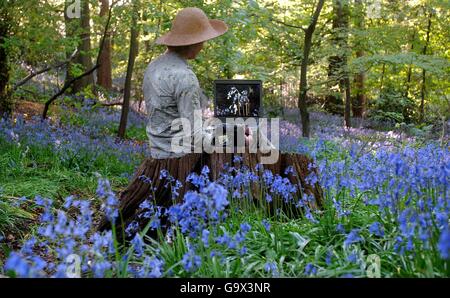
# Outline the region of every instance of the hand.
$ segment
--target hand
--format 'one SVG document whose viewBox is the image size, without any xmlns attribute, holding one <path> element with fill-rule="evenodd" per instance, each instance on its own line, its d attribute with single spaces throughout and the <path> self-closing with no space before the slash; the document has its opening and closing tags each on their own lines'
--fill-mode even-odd
<svg viewBox="0 0 450 298">
<path fill-rule="evenodd" d="M 209 107 L 205 108 L 203 110 L 203 118 L 208 119 L 208 118 L 212 118 L 214 115 L 214 111 Z"/>
<path fill-rule="evenodd" d="M 251 143 L 253 139 L 252 131 L 247 125 L 245 128 L 245 144 L 247 147 Z"/>
</svg>

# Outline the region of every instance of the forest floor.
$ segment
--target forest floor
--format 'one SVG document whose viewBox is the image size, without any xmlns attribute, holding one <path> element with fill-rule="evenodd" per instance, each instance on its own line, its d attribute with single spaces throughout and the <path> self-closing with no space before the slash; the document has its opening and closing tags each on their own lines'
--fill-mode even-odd
<svg viewBox="0 0 450 298">
<path fill-rule="evenodd" d="M 245 190 L 254 177 L 248 171 L 233 178 L 225 174 L 219 182 L 204 182 L 203 191 L 195 194 L 197 201 L 206 205 L 195 205 L 186 198 L 182 204 L 166 211 L 175 219 L 165 241 L 153 241 L 135 236 L 131 251 L 119 248 L 111 235 L 93 234 L 92 228 L 117 192 L 125 188 L 132 174 L 146 155 L 145 115 L 132 111 L 129 117 L 127 139 L 119 140 L 115 137 L 120 116 L 118 108 L 82 106 L 68 108 L 61 104 L 51 109 L 51 121 L 41 121 L 42 104 L 22 100 L 17 104 L 14 121 L 0 121 L 0 268 L 0 275 L 15 271 L 18 276 L 59 276 L 69 253 L 83 255 L 83 276 L 196 276 L 217 277 L 270 276 L 367 277 L 370 273 L 385 277 L 400 276 L 450 276 L 449 250 L 450 158 L 447 135 L 415 133 L 398 128 L 387 127 L 376 129 L 376 125 L 369 121 L 350 129 L 342 128 L 342 118 L 318 112 L 311 113 L 312 139 L 301 139 L 301 126 L 291 121 L 281 120 L 281 150 L 310 154 L 319 170 L 319 177 L 310 177 L 311 181 L 318 180 L 325 191 L 326 208 L 319 212 L 305 207 L 307 198 L 292 197 L 289 185 L 278 177 L 268 175 L 255 181 L 266 190 L 261 205 L 254 206 L 245 200 L 252 195 Z M 285 200 L 294 208 L 302 208 L 305 217 L 293 219 L 280 212 L 275 215 L 269 214 L 264 201 Z M 149 210 L 151 228 L 158 228 L 160 214 L 165 211 L 150 203 L 144 207 Z"/>
</svg>

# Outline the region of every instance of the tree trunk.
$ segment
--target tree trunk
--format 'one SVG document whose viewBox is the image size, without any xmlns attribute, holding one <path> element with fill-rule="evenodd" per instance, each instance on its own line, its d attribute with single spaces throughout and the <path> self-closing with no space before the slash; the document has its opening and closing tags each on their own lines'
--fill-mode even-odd
<svg viewBox="0 0 450 298">
<path fill-rule="evenodd" d="M 424 68 L 422 71 L 422 77 L 421 96 L 421 100 L 419 110 L 419 120 L 421 123 L 424 121 L 425 109 L 426 86 L 426 71 Z M 422 53 L 423 55 L 427 55 L 427 51 L 430 39 L 431 28 L 432 24 L 432 19 L 433 13 L 430 9 L 429 14 L 426 35 L 426 39 L 424 47 Z"/>
<path fill-rule="evenodd" d="M 384 85 L 384 81 L 386 70 L 386 63 L 383 63 L 382 66 L 381 83 L 380 81 L 380 92 L 384 91 L 383 90 Z"/>
<path fill-rule="evenodd" d="M 351 109 L 350 84 L 347 59 L 349 49 L 348 44 L 349 16 L 349 7 L 348 0 L 333 0 L 333 21 L 332 25 L 333 31 L 333 42 L 337 53 L 329 58 L 328 78 L 330 91 L 326 98 L 325 107 L 329 112 L 337 114 L 344 114 L 344 120 L 345 126 L 349 127 L 351 119 L 350 117 Z M 339 92 L 330 89 L 339 84 Z"/>
<path fill-rule="evenodd" d="M 342 85 L 344 86 L 345 100 L 344 120 L 344 124 L 347 128 L 351 127 L 351 97 L 350 80 L 348 74 L 347 74 L 343 81 Z"/>
<path fill-rule="evenodd" d="M 99 63 L 100 65 L 97 71 L 97 84 L 107 90 L 112 90 L 112 78 L 111 55 L 111 35 L 109 31 L 105 38 L 103 49 L 99 58 Z M 108 15 L 109 9 L 109 0 L 101 0 L 101 5 L 100 16 L 105 19 Z"/>
<path fill-rule="evenodd" d="M 0 7 L 0 118 L 11 115 L 13 108 L 13 104 L 9 90 L 10 70 L 8 58 L 8 50 L 6 44 L 7 40 L 9 36 L 10 26 L 10 17 L 7 10 L 6 4 L 2 3 Z"/>
<path fill-rule="evenodd" d="M 366 77 L 365 72 L 362 71 L 355 75 L 355 76 L 354 80 L 356 92 L 355 98 L 355 102 L 352 106 L 353 110 L 353 116 L 356 117 L 362 118 L 365 116 L 366 112 L 367 101 L 365 91 L 365 83 Z M 357 57 L 361 57 L 365 55 L 363 51 L 357 51 L 356 54 Z"/>
<path fill-rule="evenodd" d="M 192 153 L 179 158 L 161 159 L 146 158 L 142 163 L 131 180 L 129 185 L 120 195 L 120 221 L 116 223 L 117 235 L 123 235 L 123 230 L 133 221 L 137 221 L 141 227 L 147 225 L 140 216 L 139 205 L 151 195 L 158 206 L 169 207 L 175 202 L 181 202 L 185 193 L 195 187 L 186 182 L 178 191 L 178 196 L 172 197 L 170 186 L 166 187 L 168 180 L 159 176 L 162 170 L 167 170 L 172 177 L 181 182 L 185 182 L 188 175 L 192 172 L 200 173 L 203 167 L 207 165 L 210 170 L 209 177 L 211 181 L 217 180 L 223 171 L 224 165 L 228 163 L 236 168 L 245 167 L 257 175 L 262 175 L 255 168 L 260 161 L 261 153 L 248 153 L 238 154 L 230 153 L 198 154 Z M 314 198 L 307 203 L 308 207 L 312 209 L 322 209 L 324 205 L 323 198 L 323 191 L 318 183 L 309 184 L 307 177 L 313 172 L 318 175 L 317 168 L 311 166 L 312 160 L 305 155 L 288 153 L 281 153 L 277 163 L 270 165 L 265 165 L 264 169 L 269 170 L 273 173 L 289 179 L 291 183 L 297 186 L 299 190 L 294 196 L 301 199 L 305 194 Z M 301 216 L 302 210 L 293 211 L 292 206 L 288 206 L 282 202 L 275 201 L 270 204 L 271 213 L 276 205 L 284 209 L 290 216 L 295 217 Z M 257 203 L 260 197 L 260 185 L 256 182 L 250 186 L 253 200 Z M 109 229 L 111 226 L 107 219 L 103 218 L 99 226 L 99 230 Z M 293 172 L 285 174 L 285 169 L 291 165 Z M 234 156 L 239 156 L 241 161 L 234 163 Z"/>
<path fill-rule="evenodd" d="M 344 17 L 343 8 L 341 0 L 333 0 L 333 8 L 332 31 L 333 33 L 332 38 L 332 42 L 335 48 L 335 55 L 329 57 L 328 60 L 328 94 L 326 95 L 325 108 L 329 113 L 344 115 L 344 102 L 341 90 L 333 90 L 333 87 L 340 86 L 342 81 L 344 60 L 343 47 L 343 30 L 346 30 L 344 23 L 345 22 Z"/>
<path fill-rule="evenodd" d="M 406 82 L 406 86 L 404 96 L 407 97 L 409 96 L 409 91 L 411 83 L 412 73 L 412 65 L 411 62 L 408 66 Z M 414 42 L 416 34 L 416 30 L 414 29 L 411 39 L 411 44 L 410 51 L 413 52 L 414 48 Z"/>
<path fill-rule="evenodd" d="M 356 93 L 354 102 L 352 105 L 353 116 L 361 118 L 365 116 L 366 112 L 366 102 L 365 85 L 366 75 L 364 71 L 359 71 L 355 76 L 354 81 L 355 91 Z M 356 12 L 356 27 L 360 30 L 364 30 L 364 24 L 365 12 L 362 0 L 355 0 Z M 357 40 L 355 45 L 356 49 L 356 57 L 359 58 L 364 56 L 364 48 L 361 40 Z"/>
<path fill-rule="evenodd" d="M 69 17 L 67 13 L 70 5 L 72 1 L 66 0 L 65 0 L 64 13 L 64 17 L 65 31 L 66 39 L 69 40 L 75 38 L 75 31 L 76 19 L 73 19 Z M 72 75 L 72 68 L 74 63 L 77 63 L 79 53 L 77 53 L 77 54 L 66 66 L 66 70 L 65 83 L 66 83 L 70 81 L 75 77 Z M 74 49 L 68 48 L 66 50 L 66 59 L 68 59 L 71 55 Z M 75 93 L 74 90 L 70 90 L 70 92 Z"/>
<path fill-rule="evenodd" d="M 87 71 L 93 67 L 93 65 L 90 54 L 91 48 L 91 44 L 90 35 L 91 37 L 90 28 L 90 11 L 89 0 L 81 0 L 81 6 L 82 4 L 81 13 L 81 27 L 82 33 L 80 34 L 80 38 L 79 53 L 75 62 L 82 65 L 83 71 Z M 94 78 L 93 74 L 90 74 L 77 81 L 73 85 L 73 94 L 81 91 L 88 86 L 94 84 Z"/>
<path fill-rule="evenodd" d="M 344 94 L 345 101 L 344 116 L 344 125 L 347 127 L 351 127 L 351 101 L 350 82 L 348 66 L 348 54 L 349 50 L 348 43 L 349 19 L 349 4 L 348 0 L 337 0 L 337 4 L 339 8 L 340 14 L 340 31 L 341 38 L 340 43 L 340 48 L 342 52 L 342 65 L 341 70 L 342 74 L 342 78 L 340 81 L 340 90 L 341 94 Z"/>
<path fill-rule="evenodd" d="M 131 28 L 130 47 L 126 78 L 124 90 L 124 97 L 120 122 L 118 133 L 118 138 L 124 138 L 125 136 L 129 109 L 131 92 L 132 76 L 134 67 L 135 59 L 137 55 L 138 51 L 138 14 L 139 13 L 137 0 L 133 1 L 133 12 Z"/>
<path fill-rule="evenodd" d="M 309 113 L 307 107 L 307 92 L 308 90 L 307 75 L 309 56 L 312 44 L 312 40 L 313 34 L 315 30 L 317 22 L 324 4 L 324 0 L 319 0 L 316 7 L 309 26 L 305 30 L 304 43 L 303 52 L 303 56 L 301 64 L 301 69 L 300 82 L 298 103 L 298 107 L 300 111 L 301 120 L 302 124 L 302 133 L 303 137 L 309 138 L 310 134 L 310 124 Z"/>
</svg>

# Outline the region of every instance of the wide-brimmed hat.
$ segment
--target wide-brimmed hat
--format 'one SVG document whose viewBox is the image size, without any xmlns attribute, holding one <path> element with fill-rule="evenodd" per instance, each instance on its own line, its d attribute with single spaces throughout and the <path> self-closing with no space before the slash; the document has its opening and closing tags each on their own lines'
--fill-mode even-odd
<svg viewBox="0 0 450 298">
<path fill-rule="evenodd" d="M 191 8 L 185 8 L 179 11 L 172 23 L 172 27 L 170 31 L 159 37 L 156 41 L 157 44 L 172 46 L 184 46 L 198 43 L 217 37 L 227 32 L 228 26 L 223 21 L 212 19 L 210 20 L 202 10 L 198 8 Z"/>
</svg>

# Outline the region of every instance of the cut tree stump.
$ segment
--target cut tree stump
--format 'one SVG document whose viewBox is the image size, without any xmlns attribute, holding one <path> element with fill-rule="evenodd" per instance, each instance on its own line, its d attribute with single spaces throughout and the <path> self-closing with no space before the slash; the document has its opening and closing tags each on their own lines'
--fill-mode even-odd
<svg viewBox="0 0 450 298">
<path fill-rule="evenodd" d="M 124 228 L 134 221 L 138 222 L 141 227 L 146 226 L 139 216 L 140 212 L 139 205 L 148 198 L 153 197 L 153 201 L 157 206 L 168 207 L 174 203 L 171 194 L 170 187 L 166 187 L 167 178 L 160 179 L 161 170 L 167 170 L 169 174 L 183 184 L 175 201 L 179 203 L 182 199 L 186 191 L 194 188 L 186 179 L 189 174 L 193 172 L 200 173 L 205 164 L 210 170 L 209 174 L 211 181 L 217 180 L 226 164 L 236 167 L 244 166 L 256 173 L 255 168 L 260 162 L 262 153 L 215 153 L 211 154 L 203 153 L 192 153 L 179 158 L 161 159 L 146 158 L 139 167 L 126 189 L 120 193 L 120 218 L 116 224 L 117 235 L 123 235 Z M 311 166 L 313 161 L 305 155 L 290 153 L 280 153 L 277 163 L 262 166 L 265 170 L 269 170 L 283 177 L 287 177 L 291 183 L 298 185 L 299 193 L 295 195 L 298 199 L 306 194 L 313 199 L 307 201 L 310 209 L 323 209 L 323 195 L 321 187 L 317 182 L 312 185 L 307 184 L 307 177 L 312 171 L 317 175 L 317 169 Z M 109 221 L 103 218 L 99 226 L 99 230 L 111 229 Z M 257 195 L 260 188 L 253 184 L 252 192 Z M 233 162 L 236 156 L 240 156 L 238 164 Z M 292 171 L 286 174 L 285 171 L 288 167 L 292 167 Z M 260 197 L 255 194 L 255 198 Z"/>
</svg>

